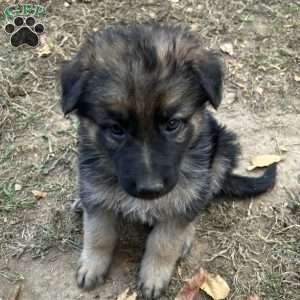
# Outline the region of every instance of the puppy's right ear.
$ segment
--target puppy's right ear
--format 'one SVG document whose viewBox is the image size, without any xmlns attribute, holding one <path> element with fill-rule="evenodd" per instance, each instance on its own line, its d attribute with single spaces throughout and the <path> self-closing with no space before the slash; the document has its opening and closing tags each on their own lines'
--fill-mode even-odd
<svg viewBox="0 0 300 300">
<path fill-rule="evenodd" d="M 71 112 L 77 108 L 81 97 L 84 91 L 84 87 L 87 81 L 88 75 L 88 71 L 84 69 L 80 61 L 80 58 L 77 56 L 72 60 L 64 64 L 62 68 L 61 75 L 62 97 L 61 102 L 62 110 L 65 115 Z"/>
</svg>

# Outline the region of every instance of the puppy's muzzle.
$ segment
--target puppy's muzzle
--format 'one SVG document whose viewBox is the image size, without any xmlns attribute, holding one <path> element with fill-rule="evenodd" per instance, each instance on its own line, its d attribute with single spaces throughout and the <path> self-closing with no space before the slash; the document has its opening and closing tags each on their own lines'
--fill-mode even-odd
<svg viewBox="0 0 300 300">
<path fill-rule="evenodd" d="M 171 183 L 167 180 L 159 176 L 152 176 L 142 175 L 134 180 L 127 180 L 123 186 L 124 190 L 129 194 L 134 197 L 147 200 L 155 199 L 160 197 L 166 194 L 172 190 L 176 183 Z"/>
</svg>

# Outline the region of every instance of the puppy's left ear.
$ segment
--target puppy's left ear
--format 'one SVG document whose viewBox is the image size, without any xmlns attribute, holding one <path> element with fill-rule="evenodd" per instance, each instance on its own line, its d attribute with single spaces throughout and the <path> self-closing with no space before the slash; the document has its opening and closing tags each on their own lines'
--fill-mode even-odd
<svg viewBox="0 0 300 300">
<path fill-rule="evenodd" d="M 86 84 L 89 72 L 82 67 L 79 55 L 70 61 L 64 64 L 61 71 L 61 77 L 62 95 L 61 104 L 63 112 L 65 115 L 75 110 L 78 106 L 84 91 L 84 85 Z"/>
<path fill-rule="evenodd" d="M 196 64 L 197 75 L 199 76 L 201 87 L 204 93 L 204 96 L 210 103 L 216 110 L 220 104 L 222 99 L 223 77 L 224 77 L 223 72 L 223 66 L 216 54 L 211 52 L 206 52 Z"/>
</svg>

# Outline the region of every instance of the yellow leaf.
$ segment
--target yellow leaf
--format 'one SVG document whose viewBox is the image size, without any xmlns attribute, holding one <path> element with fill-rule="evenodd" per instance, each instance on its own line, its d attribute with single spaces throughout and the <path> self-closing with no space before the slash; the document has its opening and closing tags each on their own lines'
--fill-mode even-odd
<svg viewBox="0 0 300 300">
<path fill-rule="evenodd" d="M 268 155 L 258 155 L 250 159 L 250 165 L 246 168 L 250 171 L 256 168 L 266 167 L 274 163 L 276 163 L 282 160 L 283 159 L 281 156 L 272 154 Z"/>
<path fill-rule="evenodd" d="M 215 274 L 207 273 L 206 275 L 206 279 L 203 284 L 200 288 L 204 291 L 215 300 L 219 300 L 224 299 L 229 295 L 230 289 L 226 281 L 219 275 Z"/>
<path fill-rule="evenodd" d="M 132 295 L 128 296 L 126 300 L 136 300 L 137 296 L 137 294 L 135 291 Z"/>
<path fill-rule="evenodd" d="M 36 190 L 32 190 L 32 194 L 37 198 L 39 199 L 44 198 L 47 196 L 47 192 Z"/>
<path fill-rule="evenodd" d="M 136 300 L 137 296 L 138 295 L 134 292 L 133 294 L 128 296 L 129 289 L 128 287 L 125 291 L 118 296 L 117 300 Z"/>
<path fill-rule="evenodd" d="M 229 295 L 230 289 L 228 285 L 224 279 L 219 275 L 208 273 L 202 269 L 201 270 L 192 277 L 193 278 L 188 279 L 183 287 L 176 296 L 175 300 L 194 300 L 198 299 L 199 289 L 201 289 L 207 294 L 215 300 L 219 300 L 224 299 Z"/>
</svg>

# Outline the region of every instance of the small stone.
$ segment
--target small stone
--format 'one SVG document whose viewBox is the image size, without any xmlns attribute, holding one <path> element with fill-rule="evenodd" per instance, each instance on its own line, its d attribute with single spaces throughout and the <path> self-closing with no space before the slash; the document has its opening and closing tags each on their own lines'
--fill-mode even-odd
<svg viewBox="0 0 300 300">
<path fill-rule="evenodd" d="M 155 19 L 157 15 L 153 12 L 150 12 L 149 15 L 152 19 Z"/>
<path fill-rule="evenodd" d="M 295 74 L 294 79 L 296 82 L 300 82 L 300 75 L 296 75 Z"/>
<path fill-rule="evenodd" d="M 256 90 L 257 94 L 258 93 L 261 97 L 263 93 L 263 89 L 261 87 L 257 87 Z"/>
<path fill-rule="evenodd" d="M 15 191 L 20 191 L 22 188 L 23 187 L 19 184 L 15 184 L 15 185 L 14 187 Z"/>
<path fill-rule="evenodd" d="M 228 42 L 221 44 L 220 47 L 221 51 L 231 56 L 233 56 L 234 52 L 232 43 Z"/>
</svg>

